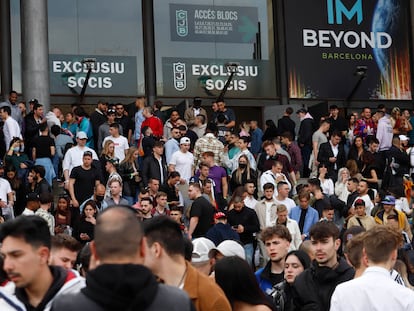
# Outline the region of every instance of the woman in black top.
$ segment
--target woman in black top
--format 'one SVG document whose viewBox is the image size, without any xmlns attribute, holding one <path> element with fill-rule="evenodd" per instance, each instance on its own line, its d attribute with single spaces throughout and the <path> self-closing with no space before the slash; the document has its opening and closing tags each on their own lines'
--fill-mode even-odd
<svg viewBox="0 0 414 311">
<path fill-rule="evenodd" d="M 73 233 L 73 237 L 75 238 L 83 244 L 89 242 L 94 239 L 94 228 L 96 224 L 96 219 L 95 217 L 97 213 L 97 208 L 96 203 L 92 200 L 88 200 L 85 204 L 84 208 L 81 214 L 80 219 Z"/>
<path fill-rule="evenodd" d="M 257 282 L 254 274 L 251 268 L 245 260 L 236 256 L 231 256 L 229 257 L 225 257 L 219 260 L 215 265 L 215 279 L 217 284 L 221 287 L 230 303 L 232 307 L 232 310 L 245 310 L 254 309 L 255 306 L 261 306 L 261 310 L 271 311 L 276 309 L 260 288 Z"/>
<path fill-rule="evenodd" d="M 247 181 L 249 180 L 253 180 L 255 184 L 256 187 L 257 185 L 257 174 L 255 170 L 250 167 L 250 164 L 247 156 L 243 154 L 239 157 L 238 162 L 239 164 L 237 169 L 233 172 L 230 181 L 230 188 L 233 193 L 235 189 L 240 186 L 244 186 Z"/>
</svg>

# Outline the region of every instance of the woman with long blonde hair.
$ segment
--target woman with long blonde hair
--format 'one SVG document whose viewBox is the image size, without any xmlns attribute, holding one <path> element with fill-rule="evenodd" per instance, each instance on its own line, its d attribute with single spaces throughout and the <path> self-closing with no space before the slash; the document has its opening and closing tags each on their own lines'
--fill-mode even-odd
<svg viewBox="0 0 414 311">
<path fill-rule="evenodd" d="M 257 185 L 257 174 L 255 170 L 250 167 L 250 162 L 248 158 L 245 154 L 241 154 L 238 160 L 238 167 L 233 173 L 231 177 L 230 184 L 230 188 L 232 192 L 238 187 L 240 186 L 244 186 L 245 183 L 250 180 L 254 180 L 253 181 L 256 187 Z"/>
<path fill-rule="evenodd" d="M 105 168 L 105 164 L 107 160 L 115 160 L 119 161 L 119 160 L 115 155 L 115 145 L 113 141 L 109 139 L 104 143 L 104 145 L 99 159 L 101 164 L 102 172 L 104 179 L 107 180 L 109 175 L 106 171 Z"/>
</svg>

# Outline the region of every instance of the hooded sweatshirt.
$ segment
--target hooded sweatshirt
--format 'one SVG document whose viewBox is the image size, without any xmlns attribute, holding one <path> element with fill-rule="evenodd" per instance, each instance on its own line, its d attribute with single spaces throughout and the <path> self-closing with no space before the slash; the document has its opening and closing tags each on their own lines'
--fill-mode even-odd
<svg viewBox="0 0 414 311">
<path fill-rule="evenodd" d="M 80 291 L 82 292 L 72 295 L 68 295 L 56 300 L 53 306 L 54 310 L 64 311 L 68 310 L 86 310 L 90 311 L 99 310 L 115 311 L 120 310 L 192 310 L 192 305 L 188 297 L 184 292 L 176 288 L 170 287 L 162 284 L 158 284 L 153 274 L 145 266 L 130 264 L 104 264 L 89 272 L 86 278 L 87 286 Z"/>
<path fill-rule="evenodd" d="M 56 266 L 49 266 L 53 277 L 53 281 L 50 287 L 46 293 L 42 300 L 36 308 L 30 305 L 29 299 L 24 288 L 16 288 L 15 293 L 16 297 L 25 305 L 27 311 L 50 310 L 53 300 L 59 296 L 66 293 L 70 293 L 79 292 L 80 288 L 84 287 L 85 283 L 83 278 L 78 275 L 76 271 L 70 270 L 65 270 L 64 268 Z"/>
</svg>

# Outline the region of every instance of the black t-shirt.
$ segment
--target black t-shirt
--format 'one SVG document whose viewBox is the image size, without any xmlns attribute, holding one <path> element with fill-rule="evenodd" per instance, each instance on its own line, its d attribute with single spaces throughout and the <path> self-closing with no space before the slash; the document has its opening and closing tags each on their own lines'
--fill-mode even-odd
<svg viewBox="0 0 414 311">
<path fill-rule="evenodd" d="M 201 196 L 194 200 L 192 206 L 191 205 L 190 217 L 198 217 L 199 221 L 192 235 L 193 238 L 204 237 L 207 232 L 213 224 L 214 210 L 215 212 L 214 208 L 208 200 Z"/>
<path fill-rule="evenodd" d="M 95 183 L 100 180 L 100 175 L 98 169 L 92 167 L 88 170 L 85 170 L 82 166 L 78 166 L 73 168 L 69 177 L 75 179 L 74 188 L 75 197 L 80 204 L 93 195 L 94 191 Z"/>
<path fill-rule="evenodd" d="M 343 131 L 347 131 L 348 127 L 348 124 L 345 118 L 338 116 L 336 120 L 331 117 L 332 118 L 328 118 L 329 123 L 330 121 L 330 126 L 329 133 L 331 134 L 335 131 L 340 132 L 341 138 L 341 143 L 345 143 L 345 136 L 341 135 Z"/>
<path fill-rule="evenodd" d="M 51 151 L 51 146 L 55 147 L 55 143 L 54 141 L 51 137 L 47 136 L 39 136 L 33 140 L 33 147 L 36 148 L 36 158 L 52 158 Z"/>
</svg>

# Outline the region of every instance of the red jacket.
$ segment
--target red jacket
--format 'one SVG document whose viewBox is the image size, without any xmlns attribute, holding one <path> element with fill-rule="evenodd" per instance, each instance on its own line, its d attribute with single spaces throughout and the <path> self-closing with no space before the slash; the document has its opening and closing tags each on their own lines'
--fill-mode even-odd
<svg viewBox="0 0 414 311">
<path fill-rule="evenodd" d="M 160 138 L 163 136 L 163 124 L 161 120 L 157 117 L 156 116 L 152 116 L 150 117 L 145 119 L 142 124 L 141 127 L 141 131 L 143 127 L 148 126 L 151 128 L 155 137 Z"/>
</svg>

